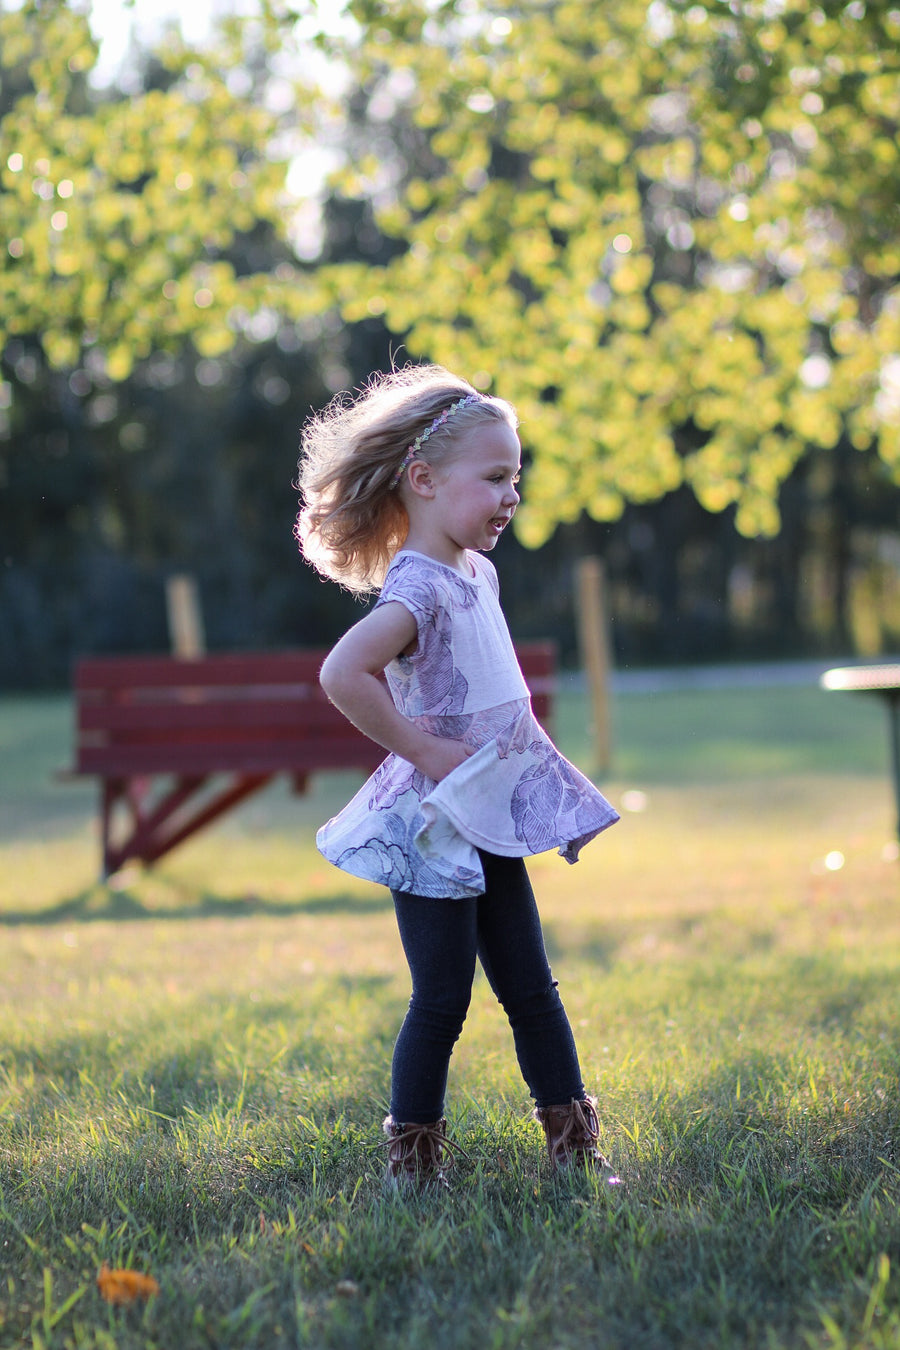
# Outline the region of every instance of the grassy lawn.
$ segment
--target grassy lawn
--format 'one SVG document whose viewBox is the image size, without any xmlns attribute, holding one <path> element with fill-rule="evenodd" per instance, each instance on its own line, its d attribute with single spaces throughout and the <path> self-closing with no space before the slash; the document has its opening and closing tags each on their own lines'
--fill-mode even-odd
<svg viewBox="0 0 900 1350">
<path fill-rule="evenodd" d="M 63 699 L 5 699 L 0 712 L 0 1346 L 157 1350 L 251 1347 L 614 1350 L 900 1347 L 900 1213 L 897 984 L 900 971 L 900 915 L 884 713 L 875 700 L 792 688 L 618 696 L 615 708 L 616 760 L 604 790 L 623 807 L 623 822 L 586 850 L 577 868 L 545 855 L 531 865 L 549 948 L 622 1186 L 552 1183 L 504 1020 L 481 979 L 451 1070 L 451 1133 L 464 1148 L 449 1199 L 398 1201 L 383 1197 L 381 1135 L 392 1044 L 409 992 L 388 895 L 328 868 L 312 847 L 313 827 L 348 797 L 356 778 L 323 778 L 304 799 L 276 788 L 145 875 L 129 869 L 111 886 L 98 885 L 94 788 L 51 780 L 69 754 L 69 708 Z M 102 1262 L 153 1274 L 162 1289 L 149 1303 L 114 1309 L 100 1299 L 95 1278 Z M 584 703 L 571 693 L 560 708 L 559 737 L 572 759 L 589 765 Z"/>
</svg>

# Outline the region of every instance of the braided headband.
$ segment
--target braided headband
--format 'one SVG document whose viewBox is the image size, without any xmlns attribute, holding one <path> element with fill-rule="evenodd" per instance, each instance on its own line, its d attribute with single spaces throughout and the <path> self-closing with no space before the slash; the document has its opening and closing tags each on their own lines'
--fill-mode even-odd
<svg viewBox="0 0 900 1350">
<path fill-rule="evenodd" d="M 400 482 L 407 467 L 416 456 L 421 446 L 433 432 L 443 425 L 459 410 L 483 400 L 481 395 L 474 393 L 466 396 L 442 411 L 433 421 L 429 427 L 420 434 L 408 448 L 391 481 L 389 490 L 393 490 Z"/>
</svg>

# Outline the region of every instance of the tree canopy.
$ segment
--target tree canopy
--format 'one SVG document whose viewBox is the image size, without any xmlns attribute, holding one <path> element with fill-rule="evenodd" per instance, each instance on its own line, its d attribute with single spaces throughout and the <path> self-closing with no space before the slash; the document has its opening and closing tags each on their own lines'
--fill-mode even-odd
<svg viewBox="0 0 900 1350">
<path fill-rule="evenodd" d="M 342 51 L 372 100 L 388 98 L 415 123 L 427 152 L 428 172 L 410 172 L 399 158 L 377 181 L 348 171 L 343 190 L 376 194 L 379 224 L 403 243 L 403 252 L 382 269 L 350 267 L 336 278 L 348 320 L 380 313 L 413 352 L 443 362 L 517 403 L 531 464 L 518 532 L 533 545 L 585 509 L 598 520 L 616 519 L 626 501 L 650 501 L 685 483 L 712 512 L 735 504 L 738 529 L 751 536 L 778 532 L 778 491 L 803 455 L 848 440 L 859 451 L 878 450 L 885 474 L 900 482 L 900 216 L 896 194 L 900 108 L 900 9 L 884 0 L 730 0 L 624 0 L 613 6 L 566 0 L 434 4 L 424 0 L 351 0 L 362 38 Z"/>
<path fill-rule="evenodd" d="M 112 380 L 126 379 L 136 361 L 191 338 L 200 355 L 213 358 L 230 349 L 241 329 L 269 306 L 295 315 L 320 306 L 311 284 L 292 266 L 287 248 L 278 260 L 269 249 L 259 270 L 237 266 L 229 252 L 236 238 L 263 228 L 284 239 L 288 209 L 285 194 L 286 151 L 277 149 L 280 120 L 255 94 L 253 72 L 264 72 L 273 30 L 259 22 L 231 20 L 203 50 L 190 48 L 173 27 L 154 55 L 155 83 L 128 97 L 89 90 L 85 77 L 96 65 L 97 49 L 84 10 L 63 0 L 27 0 L 18 8 L 0 12 L 0 180 L 5 246 L 0 257 L 0 344 L 20 335 L 38 335 L 51 367 L 73 368 L 88 348 Z M 311 106 L 312 91 L 297 88 L 291 111 L 296 120 Z"/>
<path fill-rule="evenodd" d="M 85 0 L 0 0 L 0 630 L 0 684 L 64 683 L 73 654 L 166 646 L 163 580 L 175 567 L 198 577 L 210 647 L 330 642 L 352 618 L 349 602 L 305 573 L 292 540 L 297 427 L 313 408 L 390 360 L 400 341 L 414 357 L 437 359 L 519 403 L 529 467 L 518 523 L 524 543 L 549 542 L 536 559 L 510 538 L 498 560 L 510 619 L 519 635 L 553 635 L 572 652 L 571 561 L 587 549 L 605 555 L 618 652 L 628 661 L 888 649 L 900 631 L 897 553 L 898 346 L 896 157 L 897 9 L 854 3 L 795 11 L 790 0 L 765 0 L 765 10 L 720 3 L 453 0 L 358 0 L 341 15 L 332 0 L 242 0 L 192 49 L 174 27 L 132 53 L 113 83 L 101 88 Z M 310 146 L 345 155 L 347 169 L 322 191 L 324 210 L 303 237 L 323 185 L 296 153 Z M 314 88 L 320 47 L 339 64 L 331 101 Z"/>
<path fill-rule="evenodd" d="M 64 370 L 92 353 L 93 369 L 118 382 L 152 352 L 191 340 L 202 357 L 215 359 L 268 315 L 299 317 L 338 304 L 346 321 L 382 320 L 414 356 L 441 361 L 518 404 L 529 462 L 528 491 L 516 528 L 532 546 L 584 510 L 601 522 L 686 484 L 711 512 L 734 507 L 738 529 L 749 536 L 777 533 L 779 490 L 803 457 L 842 444 L 870 454 L 886 481 L 900 482 L 900 215 L 896 194 L 900 108 L 900 13 L 894 0 L 622 0 L 613 6 L 565 0 L 348 0 L 353 32 L 329 46 L 348 72 L 347 168 L 334 190 L 374 211 L 388 263 L 300 266 L 288 246 L 286 174 L 298 127 L 314 135 L 318 96 L 310 83 L 294 82 L 287 119 L 260 93 L 269 69 L 291 44 L 324 43 L 315 0 L 258 0 L 254 14 L 233 17 L 198 51 L 172 31 L 155 55 L 155 78 L 129 97 L 92 91 L 85 80 L 98 54 L 82 7 L 62 0 L 31 0 L 4 11 L 0 0 L 0 186 L 6 246 L 0 255 L 0 341 L 36 334 L 51 365 Z M 361 125 L 373 153 L 359 153 Z"/>
</svg>

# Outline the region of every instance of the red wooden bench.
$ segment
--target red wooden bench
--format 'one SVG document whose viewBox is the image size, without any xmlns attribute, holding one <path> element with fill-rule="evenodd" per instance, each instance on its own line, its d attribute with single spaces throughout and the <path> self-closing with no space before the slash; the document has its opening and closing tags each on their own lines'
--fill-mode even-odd
<svg viewBox="0 0 900 1350">
<path fill-rule="evenodd" d="M 372 772 L 387 753 L 355 729 L 326 699 L 317 681 L 325 650 L 213 655 L 191 660 L 159 656 L 84 659 L 75 665 L 76 743 L 75 776 L 98 776 L 101 782 L 102 872 L 106 878 L 132 859 L 149 865 L 281 774 L 290 776 L 295 791 L 304 792 L 310 773 L 349 768 Z M 517 649 L 538 717 L 545 722 L 551 713 L 556 657 L 553 643 L 521 644 Z"/>
</svg>

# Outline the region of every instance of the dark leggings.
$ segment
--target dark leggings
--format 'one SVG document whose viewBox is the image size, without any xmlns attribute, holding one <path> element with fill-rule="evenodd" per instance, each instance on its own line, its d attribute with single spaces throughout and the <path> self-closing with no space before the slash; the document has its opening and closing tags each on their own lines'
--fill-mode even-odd
<svg viewBox="0 0 900 1350">
<path fill-rule="evenodd" d="M 391 1112 L 396 1122 L 430 1122 L 443 1117 L 449 1062 L 469 1007 L 477 954 L 491 987 L 510 1021 L 519 1067 L 538 1108 L 585 1097 L 573 1034 L 548 964 L 537 907 L 523 860 L 481 853 L 485 876 L 485 894 L 469 899 L 433 899 L 402 892 L 392 892 L 403 946 L 412 976 L 412 997 L 393 1054 Z"/>
</svg>

